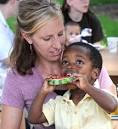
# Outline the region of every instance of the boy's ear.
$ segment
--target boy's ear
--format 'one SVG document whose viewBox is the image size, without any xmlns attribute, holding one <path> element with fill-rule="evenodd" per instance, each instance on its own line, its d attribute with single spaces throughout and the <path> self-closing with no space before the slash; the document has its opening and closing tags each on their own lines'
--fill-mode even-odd
<svg viewBox="0 0 118 129">
<path fill-rule="evenodd" d="M 22 31 L 21 34 L 24 39 L 30 44 L 32 44 L 32 42 L 31 38 L 26 32 Z"/>
<path fill-rule="evenodd" d="M 92 72 L 92 78 L 96 80 L 99 76 L 100 72 L 98 68 L 94 68 Z"/>
</svg>

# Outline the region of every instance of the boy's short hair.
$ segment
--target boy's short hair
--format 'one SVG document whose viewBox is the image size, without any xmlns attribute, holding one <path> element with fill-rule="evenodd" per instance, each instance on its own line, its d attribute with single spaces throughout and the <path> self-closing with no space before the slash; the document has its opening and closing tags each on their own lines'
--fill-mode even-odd
<svg viewBox="0 0 118 129">
<path fill-rule="evenodd" d="M 71 49 L 77 49 L 81 47 L 86 48 L 88 51 L 88 55 L 92 63 L 94 68 L 99 68 L 97 69 L 101 70 L 103 61 L 102 62 L 102 57 L 98 49 L 91 45 L 91 44 L 80 42 L 75 42 L 77 43 L 73 43 L 66 47 L 64 51 L 65 52 Z"/>
<path fill-rule="evenodd" d="M 0 0 L 0 4 L 5 4 L 10 0 Z"/>
</svg>

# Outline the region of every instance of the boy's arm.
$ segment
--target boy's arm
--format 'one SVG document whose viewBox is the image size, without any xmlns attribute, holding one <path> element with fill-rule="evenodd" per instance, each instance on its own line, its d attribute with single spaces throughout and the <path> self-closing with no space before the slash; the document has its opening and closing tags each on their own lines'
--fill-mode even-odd
<svg viewBox="0 0 118 129">
<path fill-rule="evenodd" d="M 47 122 L 47 120 L 45 116 L 42 111 L 44 101 L 47 95 L 47 94 L 41 91 L 40 91 L 34 100 L 31 106 L 30 110 L 28 114 L 28 121 L 33 124 L 37 124 Z"/>
<path fill-rule="evenodd" d="M 84 91 L 88 93 L 98 104 L 99 106 L 109 113 L 111 113 L 115 111 L 118 105 L 118 102 L 116 98 L 108 93 L 104 91 L 93 86 L 89 86 L 85 88 Z"/>
<path fill-rule="evenodd" d="M 76 86 L 80 88 L 80 89 L 85 91 L 87 93 L 96 101 L 99 106 L 109 113 L 111 113 L 115 111 L 118 105 L 118 102 L 116 98 L 109 93 L 107 93 L 107 92 L 97 88 L 90 84 L 86 76 L 84 75 L 79 74 L 78 76 L 78 80 L 75 82 Z"/>
<path fill-rule="evenodd" d="M 40 90 L 38 94 L 34 100 L 31 106 L 30 110 L 28 114 L 28 118 L 29 122 L 33 124 L 37 124 L 47 122 L 47 120 L 43 112 L 42 112 L 44 101 L 49 92 L 51 92 L 55 89 L 54 88 L 53 86 L 48 86 L 47 81 L 45 81 L 44 84 Z"/>
</svg>

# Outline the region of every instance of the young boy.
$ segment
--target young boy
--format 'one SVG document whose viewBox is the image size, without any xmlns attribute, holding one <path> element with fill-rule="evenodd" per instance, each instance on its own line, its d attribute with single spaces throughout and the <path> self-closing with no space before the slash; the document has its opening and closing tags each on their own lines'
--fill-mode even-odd
<svg viewBox="0 0 118 129">
<path fill-rule="evenodd" d="M 71 74 L 75 77 L 78 78 L 74 81 L 73 81 L 71 86 L 67 84 L 67 87 L 71 90 L 69 90 L 62 96 L 58 96 L 54 99 L 50 99 L 47 103 L 43 105 L 45 99 L 47 95 L 55 89 L 55 86 L 48 85 L 48 78 L 45 82 L 34 101 L 29 112 L 29 114 L 28 118 L 31 123 L 35 124 L 42 123 L 46 126 L 55 125 L 55 129 L 112 129 L 111 121 L 109 113 L 113 112 L 116 108 L 117 106 L 117 102 L 115 98 L 111 95 L 108 93 L 104 91 L 94 87 L 94 83 L 97 78 L 98 78 L 100 71 L 102 67 L 102 58 L 98 50 L 89 44 L 76 42 L 70 45 L 64 50 L 63 56 L 61 61 L 62 67 L 63 72 L 67 74 Z"/>
</svg>

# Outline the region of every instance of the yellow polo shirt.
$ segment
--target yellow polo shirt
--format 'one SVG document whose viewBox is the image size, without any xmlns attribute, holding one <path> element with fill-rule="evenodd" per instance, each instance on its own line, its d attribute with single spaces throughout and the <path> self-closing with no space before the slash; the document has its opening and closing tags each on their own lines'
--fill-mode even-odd
<svg viewBox="0 0 118 129">
<path fill-rule="evenodd" d="M 79 105 L 75 105 L 72 100 L 68 99 L 70 98 L 70 92 L 68 91 L 63 95 L 65 96 L 57 96 L 56 99 L 51 99 L 45 104 L 44 104 L 43 108 L 43 112 L 45 116 L 46 117 L 48 122 L 46 123 L 42 123 L 46 126 L 52 125 L 55 124 L 55 129 L 112 129 L 111 118 L 110 120 L 110 115 L 101 108 L 87 93 L 85 96 L 78 104 Z"/>
</svg>

